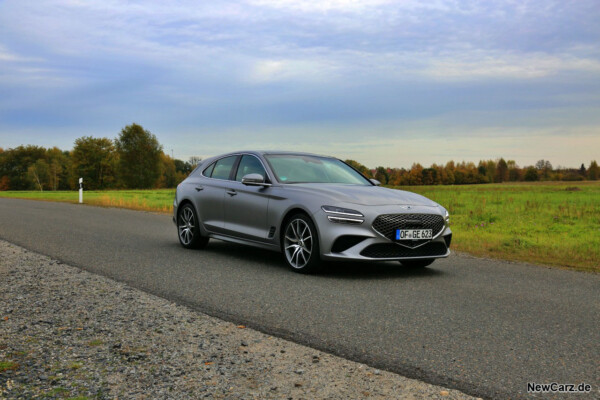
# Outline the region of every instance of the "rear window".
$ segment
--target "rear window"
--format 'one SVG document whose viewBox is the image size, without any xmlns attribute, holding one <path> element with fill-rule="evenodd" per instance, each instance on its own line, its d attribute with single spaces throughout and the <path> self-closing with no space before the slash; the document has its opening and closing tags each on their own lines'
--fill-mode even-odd
<svg viewBox="0 0 600 400">
<path fill-rule="evenodd" d="M 214 167 L 216 163 L 217 162 L 213 163 L 205 169 L 204 168 L 203 175 L 205 176 L 210 177 L 213 171 Z"/>
<path fill-rule="evenodd" d="M 211 176 L 212 178 L 219 179 L 227 180 L 229 179 L 232 168 L 235 163 L 237 156 L 230 156 L 221 159 L 216 162 L 212 171 Z"/>
</svg>

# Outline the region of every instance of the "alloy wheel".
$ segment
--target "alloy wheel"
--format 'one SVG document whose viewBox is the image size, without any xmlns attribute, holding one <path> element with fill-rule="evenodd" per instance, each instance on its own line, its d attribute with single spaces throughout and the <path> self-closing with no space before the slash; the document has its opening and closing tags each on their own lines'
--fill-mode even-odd
<svg viewBox="0 0 600 400">
<path fill-rule="evenodd" d="M 295 218 L 287 226 L 284 238 L 284 250 L 288 262 L 294 269 L 300 269 L 306 266 L 310 261 L 314 245 L 313 234 L 309 225 L 302 218 Z"/>
<path fill-rule="evenodd" d="M 190 245 L 194 238 L 195 221 L 194 217 L 194 213 L 190 207 L 185 207 L 182 211 L 179 216 L 179 220 L 178 224 L 180 240 L 185 245 Z"/>
</svg>

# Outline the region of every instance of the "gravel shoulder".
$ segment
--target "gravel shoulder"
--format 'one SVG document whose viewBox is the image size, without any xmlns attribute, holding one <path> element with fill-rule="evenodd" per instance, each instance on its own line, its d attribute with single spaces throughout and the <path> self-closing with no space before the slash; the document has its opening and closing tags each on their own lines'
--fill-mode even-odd
<svg viewBox="0 0 600 400">
<path fill-rule="evenodd" d="M 473 399 L 461 392 L 428 384 L 347 360 L 208 316 L 101 276 L 92 274 L 29 251 L 4 241 L 0 241 L 0 398 L 91 398 L 106 399 L 121 398 L 158 399 L 162 398 L 303 399 L 393 398 L 398 399 Z"/>
</svg>

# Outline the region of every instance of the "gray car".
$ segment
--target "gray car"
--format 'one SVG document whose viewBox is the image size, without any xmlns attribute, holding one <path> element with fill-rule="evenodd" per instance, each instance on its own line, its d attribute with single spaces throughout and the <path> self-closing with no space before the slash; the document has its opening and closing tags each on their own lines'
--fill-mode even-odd
<svg viewBox="0 0 600 400">
<path fill-rule="evenodd" d="M 292 270 L 305 273 L 318 271 L 321 260 L 358 261 L 399 261 L 406 267 L 425 267 L 436 259 L 448 256 L 452 234 L 448 224 L 450 215 L 442 206 L 422 196 L 410 192 L 380 187 L 376 180 L 369 179 L 347 164 L 335 158 L 311 154 L 274 151 L 241 151 L 206 159 L 177 187 L 174 203 L 174 221 L 177 226 L 179 241 L 184 248 L 204 248 L 211 238 L 254 246 L 283 253 L 286 262 Z"/>
</svg>

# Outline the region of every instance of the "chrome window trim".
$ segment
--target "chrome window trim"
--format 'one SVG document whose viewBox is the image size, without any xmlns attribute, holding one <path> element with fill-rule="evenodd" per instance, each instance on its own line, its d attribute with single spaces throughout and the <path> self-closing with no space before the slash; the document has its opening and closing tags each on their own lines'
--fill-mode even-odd
<svg viewBox="0 0 600 400">
<path fill-rule="evenodd" d="M 204 171 L 213 164 L 225 158 L 236 156 L 240 156 L 247 155 L 252 156 L 258 159 L 262 166 L 265 172 L 267 178 L 272 182 L 273 182 L 265 165 L 260 158 L 256 154 L 242 152 L 242 153 L 227 154 L 219 158 L 214 160 L 208 167 L 201 171 L 201 176 L 204 178 L 222 181 L 242 183 L 235 180 L 226 179 L 214 178 L 204 175 Z M 270 182 L 269 184 L 265 184 L 265 186 L 273 186 Z M 239 163 L 238 166 L 239 168 Z"/>
</svg>

